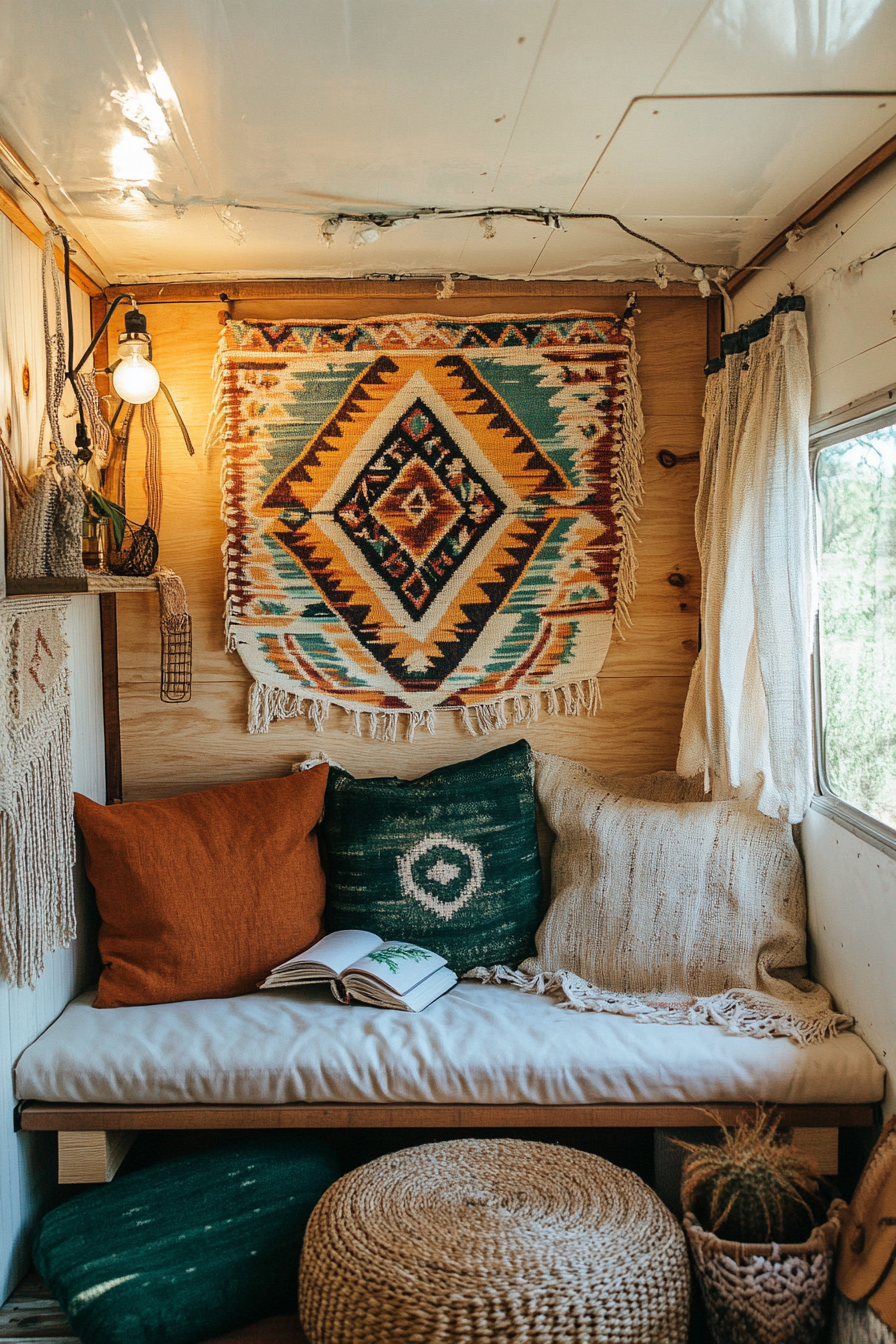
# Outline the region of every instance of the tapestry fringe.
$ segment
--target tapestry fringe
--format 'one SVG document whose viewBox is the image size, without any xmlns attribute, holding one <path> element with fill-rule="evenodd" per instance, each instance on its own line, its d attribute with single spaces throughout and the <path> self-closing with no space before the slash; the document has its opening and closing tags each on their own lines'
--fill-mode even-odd
<svg viewBox="0 0 896 1344">
<path fill-rule="evenodd" d="M 17 739 L 18 755 L 31 757 L 29 765 L 14 782 L 9 775 L 4 782 L 0 820 L 0 976 L 19 987 L 34 987 L 49 953 L 70 943 L 76 932 L 73 871 L 76 849 L 72 801 L 71 758 L 71 733 L 67 681 L 63 676 L 57 682 L 42 714 L 24 728 Z"/>
<path fill-rule="evenodd" d="M 568 685 L 524 694 L 512 694 L 490 703 L 464 706 L 457 710 L 364 709 L 301 691 L 294 692 L 253 681 L 249 694 L 247 732 L 254 734 L 266 733 L 275 721 L 307 716 L 318 732 L 322 732 L 334 706 L 351 718 L 353 735 L 368 737 L 385 742 L 414 741 L 418 729 L 426 729 L 432 736 L 437 732 L 437 714 L 459 713 L 462 725 L 471 736 L 485 736 L 503 729 L 528 725 L 538 721 L 542 709 L 549 715 L 592 716 L 602 707 L 598 677 Z"/>
<path fill-rule="evenodd" d="M 623 639 L 622 626 L 632 626 L 629 608 L 637 589 L 635 544 L 639 540 L 635 525 L 640 521 L 638 512 L 643 496 L 642 466 L 644 425 L 640 387 L 637 376 L 639 358 L 636 347 L 633 318 L 628 320 L 631 330 L 631 347 L 624 378 L 625 390 L 622 402 L 621 443 L 619 455 L 613 461 L 613 510 L 617 517 L 622 537 L 617 575 L 617 594 L 614 626 Z"/>
<path fill-rule="evenodd" d="M 219 445 L 223 445 L 226 435 L 226 413 L 224 395 L 224 362 L 220 347 L 216 353 L 212 368 L 211 377 L 213 384 L 213 392 L 210 410 L 203 442 L 203 452 L 207 457 Z"/>
<path fill-rule="evenodd" d="M 570 971 L 528 973 L 524 970 L 499 966 L 472 968 L 463 978 L 490 984 L 509 984 L 523 992 L 554 996 L 560 999 L 559 1007 L 579 1011 L 604 1012 L 631 1017 L 638 1022 L 665 1025 L 716 1025 L 732 1035 L 742 1035 L 760 1039 L 786 1037 L 802 1047 L 832 1038 L 854 1026 L 854 1018 L 828 1008 L 829 998 L 823 990 L 807 993 L 804 1013 L 796 1004 L 758 991 L 733 989 L 708 997 L 627 994 L 604 991 Z"/>
</svg>

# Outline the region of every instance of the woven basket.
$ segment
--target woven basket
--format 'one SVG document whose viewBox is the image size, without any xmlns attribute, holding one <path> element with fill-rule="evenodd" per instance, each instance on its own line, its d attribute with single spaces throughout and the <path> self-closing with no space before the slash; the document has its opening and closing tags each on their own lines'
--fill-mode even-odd
<svg viewBox="0 0 896 1344">
<path fill-rule="evenodd" d="M 724 1241 L 703 1229 L 692 1211 L 685 1212 L 684 1227 L 703 1293 L 709 1323 L 715 1344 L 816 1344 L 824 1328 L 833 1278 L 832 1266 L 842 1214 L 847 1207 L 839 1198 L 830 1205 L 827 1223 L 814 1229 L 808 1240 L 800 1244 L 753 1244 Z"/>
<path fill-rule="evenodd" d="M 343 1177 L 324 1194 L 307 1225 L 299 1279 L 300 1317 L 311 1344 L 550 1344 L 686 1344 L 690 1275 L 682 1230 L 654 1193 L 637 1176 L 593 1155 L 559 1146 L 508 1139 L 467 1139 L 425 1145 L 385 1156 Z"/>
</svg>

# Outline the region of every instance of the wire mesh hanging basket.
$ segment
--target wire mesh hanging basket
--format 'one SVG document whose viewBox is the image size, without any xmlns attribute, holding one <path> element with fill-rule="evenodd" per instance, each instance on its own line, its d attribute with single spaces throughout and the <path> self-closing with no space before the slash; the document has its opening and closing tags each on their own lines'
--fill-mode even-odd
<svg viewBox="0 0 896 1344">
<path fill-rule="evenodd" d="M 121 545 L 111 549 L 108 561 L 109 572 L 118 576 L 145 577 L 153 573 L 158 563 L 159 547 L 157 535 L 148 523 L 137 524 L 125 518 L 124 523 L 124 534 Z"/>
</svg>

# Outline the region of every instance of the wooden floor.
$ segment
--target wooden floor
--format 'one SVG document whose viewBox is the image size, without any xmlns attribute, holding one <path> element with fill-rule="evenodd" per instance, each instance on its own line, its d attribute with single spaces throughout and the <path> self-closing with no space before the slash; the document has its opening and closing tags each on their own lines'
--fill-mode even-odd
<svg viewBox="0 0 896 1344">
<path fill-rule="evenodd" d="M 0 1310 L 0 1341 L 4 1344 L 79 1344 L 78 1337 L 73 1333 L 65 1316 L 37 1274 L 32 1271 Z M 275 1317 L 210 1340 L 207 1344 L 308 1344 L 295 1317 Z"/>
</svg>

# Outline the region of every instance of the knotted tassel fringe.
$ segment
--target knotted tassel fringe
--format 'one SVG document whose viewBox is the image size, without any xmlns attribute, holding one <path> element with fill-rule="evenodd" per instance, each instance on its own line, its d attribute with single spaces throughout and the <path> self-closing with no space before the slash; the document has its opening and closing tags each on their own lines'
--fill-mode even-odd
<svg viewBox="0 0 896 1344">
<path fill-rule="evenodd" d="M 414 741 L 418 729 L 425 729 L 433 736 L 437 730 L 438 714 L 459 713 L 462 725 L 471 736 L 484 736 L 507 728 L 525 726 L 537 721 L 542 707 L 551 715 L 594 715 L 602 705 L 597 677 L 558 688 L 508 696 L 490 703 L 463 706 L 458 710 L 422 710 L 364 709 L 300 691 L 294 692 L 253 682 L 249 695 L 248 732 L 255 734 L 268 732 L 272 722 L 306 716 L 318 731 L 322 731 L 334 705 L 351 718 L 353 734 L 387 742 Z"/>
<path fill-rule="evenodd" d="M 667 994 L 645 995 L 605 991 L 569 971 L 545 972 L 524 963 L 518 970 L 506 966 L 476 967 L 463 977 L 489 984 L 509 984 L 524 992 L 557 997 L 561 1008 L 629 1016 L 638 1022 L 671 1025 L 713 1025 L 721 1027 L 729 1034 L 761 1038 L 785 1037 L 802 1046 L 829 1039 L 852 1027 L 855 1019 L 831 1009 L 828 994 L 818 985 L 806 993 L 789 986 L 791 997 L 779 999 L 757 990 L 735 989 L 707 997 Z M 782 982 L 782 993 L 788 992 L 786 982 Z"/>
</svg>

